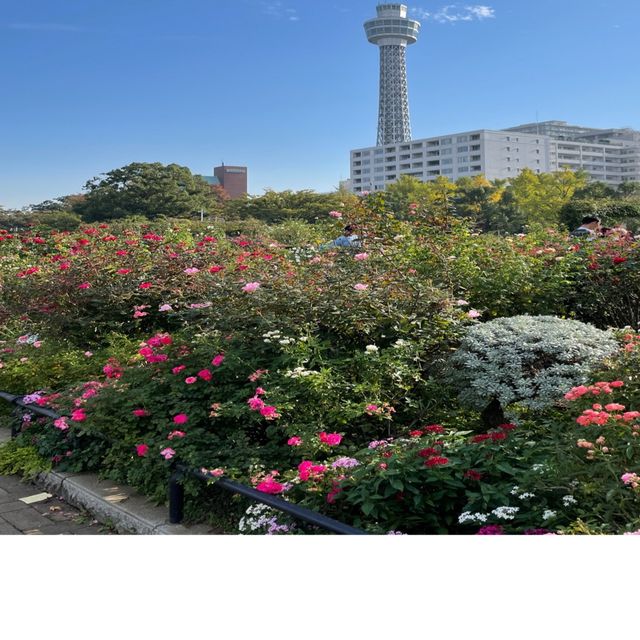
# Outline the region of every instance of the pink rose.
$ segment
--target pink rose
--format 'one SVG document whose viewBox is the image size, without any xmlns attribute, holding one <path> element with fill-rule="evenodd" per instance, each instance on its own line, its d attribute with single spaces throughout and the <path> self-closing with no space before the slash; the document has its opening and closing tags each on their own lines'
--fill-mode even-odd
<svg viewBox="0 0 640 640">
<path fill-rule="evenodd" d="M 200 378 L 205 381 L 211 381 L 213 376 L 212 375 L 211 371 L 207 369 L 203 369 L 197 374 L 199 378 Z"/>
<path fill-rule="evenodd" d="M 135 417 L 146 417 L 150 415 L 148 411 L 144 409 L 134 409 L 132 412 Z"/>
<path fill-rule="evenodd" d="M 285 486 L 271 479 L 267 479 L 256 486 L 256 489 L 261 492 L 274 495 L 284 492 Z"/>
<path fill-rule="evenodd" d="M 173 421 L 174 423 L 179 425 L 184 424 L 188 422 L 188 416 L 185 414 L 181 413 L 174 416 Z"/>
<path fill-rule="evenodd" d="M 165 458 L 165 460 L 168 460 L 175 456 L 176 452 L 171 448 L 164 448 L 159 454 Z"/>
<path fill-rule="evenodd" d="M 197 381 L 197 377 L 192 376 L 185 378 L 185 383 L 190 385 L 196 383 Z"/>
<path fill-rule="evenodd" d="M 211 364 L 215 367 L 220 367 L 223 362 L 225 358 L 226 357 L 222 354 L 218 354 L 212 359 Z"/>
<path fill-rule="evenodd" d="M 138 456 L 141 457 L 147 456 L 146 455 L 149 449 L 148 445 L 144 444 L 140 444 L 136 445 L 136 451 Z"/>
<path fill-rule="evenodd" d="M 255 292 L 256 290 L 260 288 L 261 284 L 258 282 L 250 282 L 245 285 L 242 289 L 244 292 L 251 293 Z"/>
<path fill-rule="evenodd" d="M 290 438 L 286 443 L 290 446 L 300 446 L 303 444 L 303 440 L 299 437 L 295 436 Z"/>
<path fill-rule="evenodd" d="M 335 446 L 339 445 L 342 439 L 342 435 L 336 433 L 332 433 L 328 434 L 325 432 L 321 432 L 319 435 L 320 441 L 331 446 Z"/>
</svg>

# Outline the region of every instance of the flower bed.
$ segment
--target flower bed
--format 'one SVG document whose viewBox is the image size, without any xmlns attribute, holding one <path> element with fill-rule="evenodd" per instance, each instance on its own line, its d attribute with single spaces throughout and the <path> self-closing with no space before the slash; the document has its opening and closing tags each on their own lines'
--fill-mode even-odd
<svg viewBox="0 0 640 640">
<path fill-rule="evenodd" d="M 456 221 L 432 222 L 412 211 L 403 221 L 387 216 L 377 195 L 336 216 L 327 215 L 327 235 L 337 232 L 345 218 L 358 224 L 363 244 L 358 250 L 319 251 L 315 245 L 297 251 L 278 244 L 276 226 L 264 236 L 227 238 L 219 229 L 193 230 L 177 223 L 84 227 L 75 232 L 0 234 L 0 388 L 57 408 L 67 418 L 48 424 L 26 419 L 21 438 L 63 470 L 93 469 L 139 487 L 158 500 L 163 500 L 170 465 L 177 460 L 210 472 L 212 481 L 224 474 L 376 533 L 527 533 L 549 531 L 618 533 L 638 529 L 636 419 L 624 421 L 640 404 L 628 363 L 635 355 L 636 333 L 626 332 L 621 350 L 598 368 L 619 373 L 618 378 L 598 378 L 586 368 L 575 371 L 584 388 L 606 379 L 625 385 L 609 388 L 626 396 L 577 416 L 568 389 L 557 389 L 537 412 L 514 399 L 504 408 L 512 420 L 487 430 L 475 409 L 462 406 L 442 375 L 468 328 L 493 317 L 531 313 L 593 319 L 594 312 L 581 295 L 591 287 L 604 287 L 613 300 L 616 286 L 632 301 L 636 280 L 620 277 L 637 252 L 637 246 L 604 241 L 578 247 L 560 233 L 504 238 L 472 235 Z M 267 513 L 259 515 L 273 532 L 283 532 Z M 596 258 L 601 264 L 616 251 L 605 271 L 590 268 Z M 580 432 L 598 427 L 616 434 Z M 575 446 L 580 438 L 594 447 Z"/>
</svg>

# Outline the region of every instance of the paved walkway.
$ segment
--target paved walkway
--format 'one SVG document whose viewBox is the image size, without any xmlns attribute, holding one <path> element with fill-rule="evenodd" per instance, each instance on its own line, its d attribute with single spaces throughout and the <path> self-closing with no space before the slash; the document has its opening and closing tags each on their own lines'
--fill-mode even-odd
<svg viewBox="0 0 640 640">
<path fill-rule="evenodd" d="M 54 496 L 46 497 L 44 490 L 29 482 L 25 482 L 16 476 L 0 476 L 0 535 L 54 535 L 59 534 L 82 535 L 107 535 L 115 532 L 102 525 L 90 515 L 67 504 L 63 499 Z M 36 500 L 30 503 L 29 498 Z M 20 499 L 27 499 L 26 503 Z"/>
</svg>

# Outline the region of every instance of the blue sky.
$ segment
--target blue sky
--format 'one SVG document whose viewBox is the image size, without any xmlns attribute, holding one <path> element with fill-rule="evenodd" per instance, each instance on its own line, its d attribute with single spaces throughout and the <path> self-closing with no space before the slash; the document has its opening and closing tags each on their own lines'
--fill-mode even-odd
<svg viewBox="0 0 640 640">
<path fill-rule="evenodd" d="M 131 162 L 174 162 L 208 175 L 219 162 L 249 166 L 249 192 L 260 195 L 265 188 L 331 190 L 348 175 L 349 149 L 375 144 L 377 118 L 378 52 L 365 38 L 362 23 L 375 15 L 375 0 L 0 0 L 0 206 L 18 207 L 81 190 L 88 179 Z M 640 128 L 640 83 L 637 76 L 637 41 L 640 24 L 640 0 L 482 0 L 482 4 L 441 0 L 418 0 L 409 4 L 410 14 L 423 22 L 420 40 L 408 49 L 408 74 L 413 137 L 418 138 L 478 128 L 500 128 L 539 120 L 558 119 L 589 126 Z"/>
</svg>

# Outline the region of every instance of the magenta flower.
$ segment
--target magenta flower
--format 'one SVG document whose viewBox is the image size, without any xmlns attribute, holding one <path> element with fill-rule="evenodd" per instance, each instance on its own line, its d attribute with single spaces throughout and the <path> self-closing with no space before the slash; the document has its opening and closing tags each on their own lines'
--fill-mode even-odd
<svg viewBox="0 0 640 640">
<path fill-rule="evenodd" d="M 153 285 L 149 282 L 142 282 L 139 286 L 139 288 L 144 290 L 149 288 Z"/>
<path fill-rule="evenodd" d="M 184 271 L 185 274 L 190 275 L 194 275 L 198 273 L 199 273 L 200 270 L 198 268 L 192 267 L 190 268 L 186 268 Z"/>
<path fill-rule="evenodd" d="M 362 253 L 356 254 L 354 257 L 355 260 L 359 261 L 363 261 L 369 258 L 369 254 L 365 252 Z"/>
<path fill-rule="evenodd" d="M 165 460 L 168 460 L 175 456 L 176 452 L 171 448 L 164 448 L 159 454 L 165 458 Z"/>
<path fill-rule="evenodd" d="M 141 457 L 147 456 L 146 455 L 149 449 L 148 445 L 144 444 L 140 444 L 136 445 L 136 451 L 138 456 Z"/>
<path fill-rule="evenodd" d="M 265 405 L 264 401 L 261 400 L 258 396 L 254 396 L 248 400 L 247 401 L 251 410 L 256 411 L 260 411 Z"/>
<path fill-rule="evenodd" d="M 178 430 L 173 430 L 175 431 L 170 432 L 167 439 L 171 440 L 175 438 L 182 438 L 186 436 L 186 433 L 182 431 Z"/>
<path fill-rule="evenodd" d="M 72 412 L 71 417 L 72 421 L 80 422 L 85 421 L 87 417 L 84 410 L 82 409 L 77 409 Z"/>
<path fill-rule="evenodd" d="M 290 446 L 300 446 L 303 444 L 303 440 L 299 437 L 295 436 L 290 438 L 286 443 Z"/>
<path fill-rule="evenodd" d="M 499 525 L 488 525 L 481 528 L 475 535 L 503 535 L 504 531 L 503 527 Z"/>
<path fill-rule="evenodd" d="M 275 406 L 264 405 L 264 406 L 260 408 L 260 414 L 268 420 L 272 420 L 280 417 Z"/>
<path fill-rule="evenodd" d="M 182 413 L 175 416 L 174 415 L 173 422 L 178 425 L 179 425 L 187 423 L 189 418 L 186 414 Z"/>
<path fill-rule="evenodd" d="M 189 385 L 193 384 L 197 382 L 197 377 L 193 376 L 192 376 L 185 378 L 185 383 Z"/>
<path fill-rule="evenodd" d="M 134 409 L 132 412 L 135 417 L 146 417 L 150 415 L 150 414 L 146 409 L 138 408 L 139 409 Z"/>
<path fill-rule="evenodd" d="M 173 374 L 176 375 L 183 371 L 187 367 L 184 365 L 180 365 L 173 368 L 172 371 Z"/>
<path fill-rule="evenodd" d="M 212 359 L 211 364 L 215 367 L 220 367 L 223 362 L 225 358 L 226 357 L 222 354 L 218 354 Z"/>
<path fill-rule="evenodd" d="M 205 381 L 211 381 L 213 376 L 212 375 L 211 371 L 207 369 L 203 369 L 197 374 L 199 378 L 200 378 Z"/>
<path fill-rule="evenodd" d="M 278 494 L 284 492 L 285 486 L 277 482 L 272 479 L 267 479 L 256 486 L 256 490 L 269 494 Z"/>
<path fill-rule="evenodd" d="M 325 432 L 320 432 L 319 437 L 321 442 L 329 445 L 330 446 L 335 446 L 339 445 L 342 439 L 342 435 L 336 433 L 332 433 L 328 434 Z"/>
<path fill-rule="evenodd" d="M 85 283 L 81 283 L 78 287 L 80 289 L 87 289 L 91 287 L 91 284 L 88 282 L 83 282 Z"/>
</svg>

